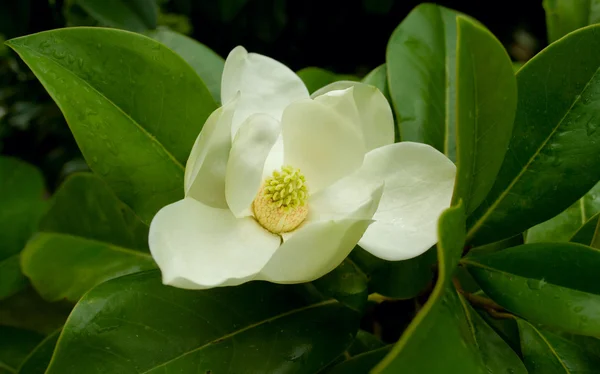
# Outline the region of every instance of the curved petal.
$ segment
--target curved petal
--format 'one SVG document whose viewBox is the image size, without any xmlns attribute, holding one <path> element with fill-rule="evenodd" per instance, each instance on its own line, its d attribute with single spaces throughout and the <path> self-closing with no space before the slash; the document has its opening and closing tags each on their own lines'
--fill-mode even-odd
<svg viewBox="0 0 600 374">
<path fill-rule="evenodd" d="M 230 209 L 236 217 L 251 216 L 250 206 L 260 188 L 263 178 L 263 172 L 266 160 L 280 133 L 280 126 L 279 121 L 265 114 L 254 114 L 244 122 L 237 133 L 230 152 L 227 166 L 226 183 L 226 198 Z"/>
<path fill-rule="evenodd" d="M 283 114 L 282 123 L 282 133 L 284 149 L 284 163 L 300 169 L 306 178 L 306 183 L 310 194 L 315 193 L 354 171 L 359 168 L 363 161 L 365 150 L 362 135 L 353 124 L 347 121 L 334 110 L 318 102 L 309 100 L 294 103 L 287 107 Z"/>
<path fill-rule="evenodd" d="M 299 77 L 290 69 L 276 60 L 259 54 L 249 53 L 243 47 L 239 46 L 231 51 L 226 60 L 222 78 L 221 99 L 224 104 L 233 98 L 237 92 L 241 92 L 240 104 L 235 113 L 232 126 L 232 138 L 246 118 L 255 113 L 263 113 L 268 114 L 280 121 L 284 108 L 294 101 L 308 98 L 309 94 L 307 88 Z"/>
<path fill-rule="evenodd" d="M 366 155 L 363 166 L 358 173 L 366 184 L 380 179 L 386 183 L 379 208 L 372 218 L 376 221 L 368 228 L 358 244 L 377 257 L 391 261 L 408 259 L 420 255 L 437 242 L 437 222 L 441 213 L 450 206 L 456 171 L 455 165 L 445 156 L 431 146 L 419 143 L 402 142 L 375 149 Z"/>
<path fill-rule="evenodd" d="M 256 278 L 277 283 L 298 283 L 311 281 L 325 275 L 336 267 L 345 259 L 355 246 L 362 235 L 373 220 L 367 219 L 355 219 L 350 217 L 359 216 L 371 217 L 376 210 L 384 188 L 380 188 L 373 191 L 368 201 L 353 212 L 349 213 L 348 217 L 336 220 L 318 221 L 309 221 L 287 238 Z"/>
<path fill-rule="evenodd" d="M 190 196 L 207 205 L 218 208 L 226 208 L 227 204 L 225 196 L 225 186 L 226 168 L 231 147 L 230 131 L 234 110 L 238 103 L 238 96 L 235 96 L 231 101 L 214 111 L 208 118 L 196 140 L 187 161 L 184 180 L 185 196 Z"/>
<path fill-rule="evenodd" d="M 150 223 L 149 244 L 151 253 L 161 270 L 164 284 L 182 288 L 199 289 L 240 284 L 250 280 L 262 269 L 280 245 L 280 238 L 267 232 L 251 218 L 236 219 L 229 210 L 213 208 L 205 205 L 191 198 L 186 198 L 161 209 Z"/>
<path fill-rule="evenodd" d="M 358 82 L 335 82 L 321 89 L 323 93 L 315 98 L 315 100 L 332 107 L 342 115 L 353 118 L 351 120 L 358 124 L 363 134 L 366 148 L 369 151 L 394 142 L 394 121 L 391 108 L 386 98 L 376 87 Z M 350 87 L 345 89 L 333 89 L 346 86 L 350 84 Z"/>
</svg>

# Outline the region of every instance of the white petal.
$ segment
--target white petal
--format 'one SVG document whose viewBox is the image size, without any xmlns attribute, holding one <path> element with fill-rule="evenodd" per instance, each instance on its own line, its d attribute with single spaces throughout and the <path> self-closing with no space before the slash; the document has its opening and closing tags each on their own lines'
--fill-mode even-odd
<svg viewBox="0 0 600 374">
<path fill-rule="evenodd" d="M 345 218 L 336 220 L 318 221 L 307 222 L 288 237 L 256 278 L 278 283 L 296 283 L 312 281 L 326 274 L 335 268 L 345 259 L 355 246 L 362 235 L 372 221 L 368 219 Z M 369 200 L 348 215 L 348 217 L 358 216 L 369 217 L 376 211 L 383 189 L 374 190 Z"/>
<path fill-rule="evenodd" d="M 285 108 L 291 103 L 298 100 L 309 98 L 308 91 L 301 79 L 290 69 L 276 60 L 259 54 L 249 53 L 242 47 L 238 46 L 231 51 L 226 60 L 223 73 L 221 93 L 221 98 L 223 103 L 227 102 L 233 98 L 237 92 L 241 92 L 240 104 L 235 113 L 232 126 L 232 137 L 236 133 L 242 123 L 251 115 L 255 113 L 263 113 L 268 114 L 279 120 Z"/>
<path fill-rule="evenodd" d="M 150 226 L 149 241 L 150 250 L 163 275 L 163 283 L 181 288 L 198 289 L 240 284 L 252 279 L 269 260 L 280 244 L 280 238 L 267 232 L 251 218 L 236 219 L 229 210 L 209 207 L 191 198 L 186 198 L 161 209 L 154 218 Z"/>
<path fill-rule="evenodd" d="M 363 166 L 358 173 L 367 184 L 379 180 L 385 180 L 384 193 L 377 211 L 373 217 L 375 221 L 360 240 L 359 245 L 377 257 L 392 261 L 412 258 L 421 254 L 437 242 L 437 222 L 441 213 L 450 206 L 456 171 L 455 165 L 444 155 L 429 145 L 407 142 L 402 142 L 375 149 L 366 155 Z"/>
<path fill-rule="evenodd" d="M 196 140 L 186 164 L 184 181 L 185 191 L 185 196 L 190 196 L 207 205 L 218 208 L 226 208 L 225 189 L 225 182 L 226 170 L 231 144 L 230 130 L 234 111 L 239 99 L 235 96 L 231 101 L 214 111 L 208 118 Z"/>
<path fill-rule="evenodd" d="M 306 178 L 306 184 L 311 195 L 358 169 L 362 163 L 365 153 L 365 149 L 361 134 L 352 123 L 348 122 L 334 110 L 318 102 L 310 100 L 305 100 L 291 104 L 285 109 L 282 120 L 282 132 L 284 148 L 284 163 L 300 169 Z"/>
<path fill-rule="evenodd" d="M 349 81 L 343 80 L 345 81 L 337 81 L 329 84 L 317 90 L 310 95 L 310 97 L 314 99 L 329 92 L 339 90 L 344 90 L 352 87 L 358 82 L 354 81 Z"/>
<path fill-rule="evenodd" d="M 330 106 L 336 110 L 342 115 L 348 117 L 359 126 L 363 135 L 367 151 L 386 145 L 394 143 L 394 121 L 391 108 L 386 98 L 376 87 L 358 82 L 336 82 L 323 88 L 323 94 L 315 98 L 315 100 Z M 332 88 L 341 87 L 352 84 L 350 87 L 342 90 L 336 90 L 324 91 Z"/>
<path fill-rule="evenodd" d="M 230 152 L 226 178 L 226 198 L 230 209 L 236 217 L 251 216 L 250 206 L 260 188 L 263 178 L 263 172 L 266 160 L 280 133 L 280 122 L 265 114 L 255 114 L 247 119 L 242 125 L 237 133 Z"/>
</svg>

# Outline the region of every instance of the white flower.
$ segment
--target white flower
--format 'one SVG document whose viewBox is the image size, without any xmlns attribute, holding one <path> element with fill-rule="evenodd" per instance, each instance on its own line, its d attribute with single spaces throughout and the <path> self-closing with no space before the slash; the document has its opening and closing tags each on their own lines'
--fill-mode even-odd
<svg viewBox="0 0 600 374">
<path fill-rule="evenodd" d="M 358 83 L 332 86 L 321 90 L 311 99 L 304 84 L 292 70 L 272 59 L 237 47 L 228 56 L 222 78 L 222 106 L 210 115 L 193 147 L 185 169 L 185 198 L 161 209 L 151 223 L 149 241 L 151 253 L 162 271 L 163 283 L 182 288 L 197 289 L 240 284 L 252 280 L 265 280 L 277 283 L 295 283 L 311 281 L 324 275 L 339 265 L 357 244 L 374 255 L 387 260 L 402 260 L 418 256 L 437 242 L 436 224 L 440 213 L 449 206 L 454 185 L 455 165 L 443 155 L 428 145 L 404 142 L 394 144 L 394 124 L 391 110 L 385 97 L 376 88 Z"/>
</svg>

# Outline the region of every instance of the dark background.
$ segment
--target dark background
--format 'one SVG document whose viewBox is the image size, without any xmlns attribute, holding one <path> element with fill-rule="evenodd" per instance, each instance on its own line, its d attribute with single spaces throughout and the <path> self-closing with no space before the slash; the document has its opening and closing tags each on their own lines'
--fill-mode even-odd
<svg viewBox="0 0 600 374">
<path fill-rule="evenodd" d="M 310 66 L 318 66 L 335 72 L 362 76 L 385 61 L 386 44 L 391 33 L 414 7 L 423 1 L 407 0 L 172 0 L 157 0 L 160 6 L 159 24 L 167 25 L 200 41 L 224 57 L 237 45 L 242 45 L 250 51 L 264 54 L 281 61 L 295 70 Z M 0 47 L 0 153 L 21 158 L 41 168 L 46 178 L 48 188 L 51 192 L 69 172 L 85 169 L 85 164 L 60 112 L 26 66 L 7 48 Z M 436 3 L 465 13 L 479 20 L 499 38 L 515 61 L 526 61 L 546 45 L 545 14 L 540 0 L 507 0 L 503 1 L 471 0 L 444 0 Z M 70 25 L 76 12 L 69 9 L 69 2 L 64 0 L 0 0 L 0 40 Z"/>
</svg>

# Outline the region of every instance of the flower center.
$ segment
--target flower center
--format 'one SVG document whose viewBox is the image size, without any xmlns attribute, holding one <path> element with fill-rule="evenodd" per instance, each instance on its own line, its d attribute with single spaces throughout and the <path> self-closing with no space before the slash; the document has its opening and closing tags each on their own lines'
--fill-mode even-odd
<svg viewBox="0 0 600 374">
<path fill-rule="evenodd" d="M 274 171 L 273 175 L 265 180 L 252 205 L 255 217 L 264 228 L 273 233 L 278 234 L 291 231 L 298 227 L 305 219 L 308 213 L 308 192 L 304 175 L 297 169 L 290 166 L 285 166 L 279 171 Z"/>
</svg>

